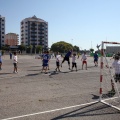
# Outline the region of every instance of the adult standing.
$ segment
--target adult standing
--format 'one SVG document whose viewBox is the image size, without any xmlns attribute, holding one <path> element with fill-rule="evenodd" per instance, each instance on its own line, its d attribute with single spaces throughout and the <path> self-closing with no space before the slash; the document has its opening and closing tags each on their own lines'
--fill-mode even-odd
<svg viewBox="0 0 120 120">
<path fill-rule="evenodd" d="M 62 64 L 65 62 L 63 61 L 66 61 L 68 62 L 69 70 L 70 68 L 70 59 L 69 59 L 72 54 L 72 49 L 68 51 L 63 60 L 61 64 L 61 66 L 62 68 Z"/>
</svg>

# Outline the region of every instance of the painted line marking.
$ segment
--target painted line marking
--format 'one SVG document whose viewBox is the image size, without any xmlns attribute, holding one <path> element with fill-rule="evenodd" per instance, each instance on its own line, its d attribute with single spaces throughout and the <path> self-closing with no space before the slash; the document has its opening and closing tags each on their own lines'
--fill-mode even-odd
<svg viewBox="0 0 120 120">
<path fill-rule="evenodd" d="M 95 102 L 86 103 L 78 105 L 71 106 L 57 109 L 46 111 L 40 112 L 29 114 L 18 116 L 9 118 L 1 119 L 2 120 L 11 120 L 21 118 L 32 116 L 43 114 L 48 113 L 54 112 L 58 111 L 72 108 L 79 107 L 92 104 L 99 102 L 100 101 L 93 101 Z"/>
</svg>

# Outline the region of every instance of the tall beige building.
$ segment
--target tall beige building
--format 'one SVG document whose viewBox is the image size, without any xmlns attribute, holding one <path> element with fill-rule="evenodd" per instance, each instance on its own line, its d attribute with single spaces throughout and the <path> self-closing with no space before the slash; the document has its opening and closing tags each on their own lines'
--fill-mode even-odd
<svg viewBox="0 0 120 120">
<path fill-rule="evenodd" d="M 35 46 L 40 45 L 44 47 L 42 48 L 47 48 L 48 46 L 48 23 L 45 21 L 41 19 L 36 17 L 37 16 L 32 16 L 34 17 L 25 18 L 25 19 L 21 21 L 21 44 L 23 44 L 27 46 L 31 45 Z"/>
<path fill-rule="evenodd" d="M 14 46 L 18 45 L 19 41 L 18 43 L 18 34 L 13 33 L 9 33 L 5 35 L 5 44 L 7 45 Z"/>
</svg>

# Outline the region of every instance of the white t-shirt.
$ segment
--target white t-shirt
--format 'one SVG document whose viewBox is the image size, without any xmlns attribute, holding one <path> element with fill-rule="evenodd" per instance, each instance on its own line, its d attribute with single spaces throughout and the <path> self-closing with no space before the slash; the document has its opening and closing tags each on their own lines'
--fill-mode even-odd
<svg viewBox="0 0 120 120">
<path fill-rule="evenodd" d="M 76 56 L 72 56 L 72 63 L 76 63 Z"/>
<path fill-rule="evenodd" d="M 57 55 L 56 58 L 56 62 L 60 62 L 61 56 L 62 55 Z"/>
<path fill-rule="evenodd" d="M 115 74 L 120 74 L 120 61 L 115 60 L 112 64 L 112 66 L 115 70 Z"/>
<path fill-rule="evenodd" d="M 87 60 L 87 58 L 86 54 L 83 54 L 82 56 L 82 60 L 85 61 Z"/>
<path fill-rule="evenodd" d="M 17 63 L 18 62 L 17 59 L 18 61 L 17 56 L 13 56 L 13 63 Z"/>
</svg>

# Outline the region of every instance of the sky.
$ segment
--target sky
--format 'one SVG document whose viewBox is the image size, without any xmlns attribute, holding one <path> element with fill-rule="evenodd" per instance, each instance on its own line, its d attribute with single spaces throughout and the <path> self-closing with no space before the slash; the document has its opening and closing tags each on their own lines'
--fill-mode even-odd
<svg viewBox="0 0 120 120">
<path fill-rule="evenodd" d="M 78 46 L 80 49 L 85 50 L 89 50 L 90 48 L 97 49 L 96 46 L 101 44 L 101 41 L 110 41 L 119 42 L 120 40 L 120 0 L 0 0 L 0 15 L 6 18 L 6 34 L 11 32 L 16 33 L 20 35 L 20 22 L 24 19 L 30 17 L 35 16 L 44 20 L 49 23 L 48 24 L 48 44 L 50 48 L 52 44 L 60 41 L 64 41 Z"/>
</svg>

